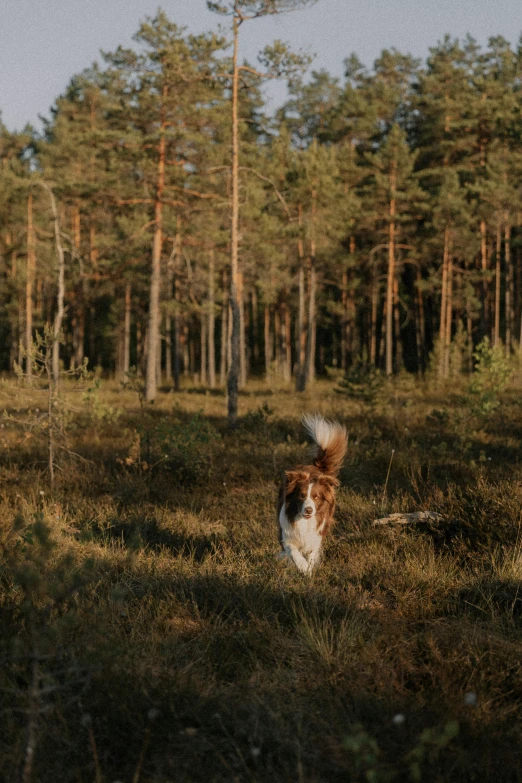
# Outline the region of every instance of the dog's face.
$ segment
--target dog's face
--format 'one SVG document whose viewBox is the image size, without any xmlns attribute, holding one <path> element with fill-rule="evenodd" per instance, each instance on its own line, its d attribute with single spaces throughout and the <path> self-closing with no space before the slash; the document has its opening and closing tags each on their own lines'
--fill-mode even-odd
<svg viewBox="0 0 522 783">
<path fill-rule="evenodd" d="M 328 510 L 332 508 L 335 497 L 335 488 L 340 484 L 336 478 L 322 474 L 312 475 L 309 471 L 286 471 L 286 481 L 285 504 L 286 512 L 289 519 L 294 520 L 300 518 L 313 518 L 324 519 L 328 514 Z"/>
</svg>

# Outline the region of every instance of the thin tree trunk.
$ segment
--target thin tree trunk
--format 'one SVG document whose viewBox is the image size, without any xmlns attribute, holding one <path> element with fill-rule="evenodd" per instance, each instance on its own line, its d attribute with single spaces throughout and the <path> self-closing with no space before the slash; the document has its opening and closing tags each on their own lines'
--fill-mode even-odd
<svg viewBox="0 0 522 783">
<path fill-rule="evenodd" d="M 446 308 L 446 320 L 444 346 L 444 377 L 448 378 L 450 374 L 451 333 L 452 329 L 453 301 L 453 270 L 452 247 L 451 235 L 449 241 L 447 263 L 447 285 Z"/>
<path fill-rule="evenodd" d="M 252 328 L 252 350 L 253 364 L 257 371 L 260 357 L 259 334 L 259 321 L 258 304 L 257 289 L 255 284 L 252 289 L 251 300 Z"/>
<path fill-rule="evenodd" d="M 441 299 L 440 312 L 439 339 L 439 364 L 438 373 L 441 378 L 445 376 L 446 358 L 445 360 L 446 346 L 446 339 L 447 303 L 448 279 L 449 238 L 449 227 L 446 225 L 444 235 L 443 261 L 442 272 Z"/>
<path fill-rule="evenodd" d="M 65 289 L 65 267 L 64 252 L 61 240 L 60 223 L 54 195 L 51 187 L 46 183 L 41 182 L 42 185 L 49 195 L 54 222 L 55 241 L 58 258 L 58 278 L 57 309 L 54 321 L 53 333 L 52 369 L 53 381 L 56 387 L 59 381 L 60 366 L 59 364 L 60 358 L 59 353 L 60 337 L 65 309 L 64 307 Z"/>
<path fill-rule="evenodd" d="M 240 310 L 238 298 L 239 281 L 238 276 L 238 251 L 239 195 L 238 191 L 239 167 L 238 98 L 239 71 L 238 66 L 238 32 L 240 21 L 239 15 L 236 11 L 233 18 L 232 105 L 232 138 L 231 193 L 231 264 L 230 301 L 232 320 L 231 347 L 231 358 L 227 388 L 228 398 L 227 405 L 229 426 L 234 426 L 237 420 L 240 361 Z"/>
<path fill-rule="evenodd" d="M 200 383 L 203 387 L 207 385 L 207 334 L 208 326 L 206 313 L 202 310 L 200 318 Z"/>
<path fill-rule="evenodd" d="M 502 240 L 500 214 L 497 221 L 496 242 L 495 275 L 495 306 L 494 329 L 493 345 L 497 347 L 500 343 L 500 311 L 501 289 L 501 246 Z"/>
<path fill-rule="evenodd" d="M 488 325 L 490 318 L 490 311 L 489 290 L 487 276 L 488 267 L 487 244 L 487 227 L 486 222 L 483 218 L 480 222 L 481 248 L 481 268 L 483 277 L 482 284 L 482 297 L 481 320 L 481 337 L 484 337 L 488 331 Z"/>
<path fill-rule="evenodd" d="M 281 326 L 280 309 L 277 304 L 274 310 L 274 336 L 275 358 L 276 375 L 281 375 L 282 371 L 281 348 Z"/>
<path fill-rule="evenodd" d="M 165 103 L 169 88 L 164 84 L 162 94 L 160 137 L 158 147 L 158 163 L 156 185 L 156 194 L 154 208 L 154 237 L 153 242 L 149 300 L 148 339 L 148 354 L 147 358 L 145 395 L 148 402 L 153 402 L 157 394 L 157 381 L 158 353 L 160 349 L 159 335 L 160 313 L 161 258 L 163 237 L 162 216 L 162 201 L 165 183 L 166 132 Z"/>
<path fill-rule="evenodd" d="M 302 205 L 299 203 L 298 208 L 299 234 L 298 241 L 298 256 L 299 260 L 298 281 L 298 290 L 299 294 L 298 307 L 298 316 L 296 334 L 297 368 L 296 377 L 296 391 L 303 391 L 306 384 L 305 372 L 306 350 L 305 307 L 305 272 L 304 245 L 302 235 Z"/>
<path fill-rule="evenodd" d="M 316 338 L 316 282 L 315 257 L 313 254 L 311 259 L 310 276 L 309 308 L 308 317 L 308 326 L 306 352 L 305 367 L 305 377 L 309 383 L 315 379 Z"/>
<path fill-rule="evenodd" d="M 174 307 L 174 364 L 173 368 L 174 386 L 175 390 L 178 391 L 180 384 L 180 324 L 179 301 L 179 284 L 178 284 L 176 272 L 174 272 L 173 283 Z"/>
<path fill-rule="evenodd" d="M 131 325 L 131 287 L 130 282 L 127 282 L 125 289 L 125 302 L 124 325 L 123 361 L 123 378 L 125 382 L 128 378 L 130 367 L 130 347 Z"/>
<path fill-rule="evenodd" d="M 227 365 L 228 347 L 228 333 L 229 329 L 228 324 L 229 302 L 228 291 L 228 285 L 226 273 L 226 270 L 223 270 L 223 297 L 221 323 L 221 341 L 220 364 L 220 384 L 223 388 L 225 384 L 228 369 Z"/>
<path fill-rule="evenodd" d="M 377 263 L 374 259 L 372 267 L 371 309 L 370 338 L 370 366 L 375 367 L 377 366 L 378 359 L 377 354 L 377 324 L 378 310 L 379 288 L 379 284 L 377 272 Z"/>
<path fill-rule="evenodd" d="M 399 297 L 399 281 L 396 273 L 394 281 L 394 317 L 395 335 L 396 357 L 396 366 L 397 370 L 401 370 L 402 368 L 403 357 L 402 346 L 400 322 Z"/>
<path fill-rule="evenodd" d="M 29 385 L 32 380 L 32 358 L 31 354 L 33 319 L 33 301 L 32 296 L 36 265 L 35 242 L 33 219 L 33 194 L 30 189 L 28 196 L 27 227 L 27 262 L 26 277 L 25 338 L 26 360 L 26 379 Z"/>
<path fill-rule="evenodd" d="M 264 344 L 265 366 L 266 381 L 270 382 L 271 378 L 271 348 L 270 325 L 270 309 L 268 305 L 265 305 L 264 310 Z"/>
<path fill-rule="evenodd" d="M 291 323 L 290 310 L 285 301 L 284 306 L 284 316 L 285 338 L 285 381 L 289 383 L 291 380 L 292 371 L 291 328 Z"/>
<path fill-rule="evenodd" d="M 390 187 L 392 194 L 389 207 L 389 216 L 388 259 L 387 282 L 386 309 L 386 361 L 385 368 L 386 374 L 389 378 L 393 373 L 393 310 L 395 271 L 395 235 L 396 225 L 395 221 L 396 213 L 396 201 L 394 196 L 396 185 L 396 172 L 394 163 L 390 177 Z"/>
<path fill-rule="evenodd" d="M 208 319 L 208 359 L 209 385 L 212 390 L 216 387 L 216 373 L 215 350 L 215 252 L 213 247 L 209 255 L 209 283 L 208 302 L 209 306 Z"/>
<path fill-rule="evenodd" d="M 419 339 L 419 368 L 424 375 L 426 367 L 425 368 L 426 335 L 425 320 L 424 303 L 421 286 L 421 272 L 419 268 L 417 268 L 417 279 L 416 292 L 418 315 L 417 319 Z"/>
<path fill-rule="evenodd" d="M 342 279 L 341 306 L 341 355 L 340 368 L 345 372 L 348 364 L 347 361 L 347 336 L 348 314 L 348 275 L 346 270 L 343 270 Z"/>
<path fill-rule="evenodd" d="M 245 324 L 244 290 L 243 279 L 243 275 L 238 272 L 238 291 L 237 295 L 239 308 L 239 321 L 240 333 L 239 337 L 240 363 L 239 386 L 242 390 L 246 387 L 247 374 L 247 357 L 246 353 Z"/>
<path fill-rule="evenodd" d="M 514 273 L 511 255 L 511 229 L 509 217 L 509 213 L 506 211 L 505 218 L 504 248 L 506 275 L 505 306 L 506 336 L 505 345 L 507 355 L 510 355 L 513 345 L 514 323 L 514 314 L 513 310 L 514 300 Z"/>
</svg>

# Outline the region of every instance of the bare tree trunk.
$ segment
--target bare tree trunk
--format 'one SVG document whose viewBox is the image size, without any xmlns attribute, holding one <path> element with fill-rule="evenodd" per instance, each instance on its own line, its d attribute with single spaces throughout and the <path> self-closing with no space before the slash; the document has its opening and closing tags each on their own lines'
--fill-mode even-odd
<svg viewBox="0 0 522 783">
<path fill-rule="evenodd" d="M 240 363 L 239 386 L 243 390 L 246 386 L 247 374 L 247 360 L 246 351 L 245 328 L 245 317 L 244 296 L 243 275 L 238 272 L 238 291 L 239 317 L 240 334 L 239 337 Z"/>
<path fill-rule="evenodd" d="M 305 371 L 306 351 L 305 309 L 305 270 L 304 245 L 301 232 L 302 228 L 302 205 L 299 203 L 298 208 L 299 234 L 298 241 L 298 256 L 299 260 L 298 281 L 298 290 L 299 294 L 298 307 L 298 316 L 296 334 L 297 369 L 296 374 L 296 391 L 303 391 L 306 383 L 304 375 Z"/>
<path fill-rule="evenodd" d="M 212 390 L 216 387 L 216 373 L 215 350 L 215 252 L 213 247 L 209 255 L 209 285 L 208 302 L 209 306 L 208 321 L 208 357 L 209 385 Z"/>
<path fill-rule="evenodd" d="M 178 391 L 180 384 L 180 352 L 181 348 L 180 343 L 180 324 L 179 301 L 179 286 L 175 271 L 173 281 L 174 307 L 174 365 L 173 369 L 174 385 L 175 390 Z"/>
<path fill-rule="evenodd" d="M 231 178 L 232 195 L 231 200 L 231 264 L 230 301 L 232 320 L 231 347 L 231 359 L 227 387 L 228 401 L 227 405 L 229 426 L 235 426 L 238 410 L 238 395 L 240 364 L 240 311 L 238 297 L 239 282 L 238 277 L 238 251 L 239 195 L 238 190 L 239 168 L 238 97 L 239 72 L 238 67 L 238 32 L 240 21 L 239 15 L 235 11 L 233 19 L 233 57 L 232 66 L 233 70 L 232 89 L 232 155 Z"/>
<path fill-rule="evenodd" d="M 202 386 L 207 386 L 207 336 L 208 326 L 206 313 L 203 310 L 200 317 L 200 382 Z"/>
<path fill-rule="evenodd" d="M 444 236 L 443 260 L 442 273 L 441 297 L 439 335 L 439 353 L 440 351 L 438 373 L 440 378 L 445 377 L 446 360 L 445 356 L 446 350 L 446 332 L 447 310 L 448 271 L 449 245 L 449 227 L 446 225 Z"/>
<path fill-rule="evenodd" d="M 347 358 L 347 336 L 348 314 L 348 275 L 346 270 L 343 270 L 342 279 L 341 306 L 341 357 L 340 366 L 343 371 L 346 371 L 348 365 Z"/>
<path fill-rule="evenodd" d="M 166 131 L 165 103 L 168 93 L 168 87 L 164 84 L 162 94 L 160 137 L 158 147 L 158 162 L 154 211 L 154 238 L 153 242 L 149 300 L 148 339 L 148 354 L 147 358 L 145 395 L 148 402 L 153 402 L 157 394 L 157 381 L 158 353 L 161 349 L 159 340 L 161 267 L 161 258 L 163 237 L 162 218 L 162 201 L 165 183 Z"/>
<path fill-rule="evenodd" d="M 277 375 L 281 375 L 282 371 L 281 352 L 281 322 L 279 305 L 276 305 L 274 309 L 274 330 L 275 366 Z"/>
<path fill-rule="evenodd" d="M 500 310 L 501 288 L 501 246 L 502 240 L 500 215 L 498 215 L 496 238 L 495 278 L 495 306 L 494 329 L 493 345 L 497 347 L 500 343 Z"/>
<path fill-rule="evenodd" d="M 130 368 L 130 347 L 131 325 L 131 287 L 130 282 L 127 282 L 125 289 L 125 301 L 124 324 L 123 360 L 123 377 L 125 381 L 128 377 Z"/>
<path fill-rule="evenodd" d="M 396 356 L 396 367 L 398 371 L 402 369 L 403 358 L 401 334 L 400 320 L 399 299 L 399 281 L 396 273 L 394 281 L 394 316 L 395 334 Z"/>
<path fill-rule="evenodd" d="M 311 259 L 310 276 L 309 274 L 310 282 L 308 324 L 305 366 L 305 377 L 308 382 L 314 381 L 315 376 L 316 340 L 316 282 L 315 259 L 315 255 L 312 255 Z"/>
<path fill-rule="evenodd" d="M 488 281 L 486 276 L 488 268 L 487 243 L 487 227 L 486 222 L 483 218 L 480 222 L 481 248 L 481 268 L 483 277 L 482 284 L 482 297 L 481 320 L 481 337 L 484 337 L 488 331 L 488 325 L 490 318 L 490 306 Z"/>
<path fill-rule="evenodd" d="M 284 318 L 285 340 L 285 374 L 284 372 L 285 381 L 289 383 L 291 380 L 292 371 L 291 340 L 291 321 L 289 308 L 285 302 L 283 306 L 284 308 Z"/>
<path fill-rule="evenodd" d="M 26 379 L 28 384 L 31 384 L 32 378 L 32 359 L 31 354 L 33 319 L 33 303 L 32 296 L 36 265 L 35 242 L 33 218 L 33 194 L 30 189 L 28 196 L 27 227 L 27 258 L 26 281 L 25 333 L 26 365 Z"/>
<path fill-rule="evenodd" d="M 265 373 L 267 381 L 271 381 L 271 347 L 270 324 L 270 309 L 268 305 L 265 305 L 264 310 L 264 343 L 265 365 Z"/>
<path fill-rule="evenodd" d="M 418 353 L 419 357 L 419 368 L 424 375 L 426 367 L 425 366 L 426 335 L 425 322 L 424 303 L 421 286 L 421 273 L 419 268 L 417 266 L 417 283 L 416 287 L 417 309 L 417 327 L 419 347 Z"/>
<path fill-rule="evenodd" d="M 396 202 L 394 194 L 390 200 L 389 213 L 388 259 L 387 282 L 386 309 L 386 361 L 385 368 L 386 374 L 389 378 L 393 373 L 393 310 L 395 271 L 395 233 L 396 225 L 395 221 L 396 213 Z M 396 173 L 394 164 L 390 177 L 390 188 L 393 195 L 396 187 Z"/>
<path fill-rule="evenodd" d="M 64 252 L 61 240 L 60 222 L 55 199 L 52 189 L 47 183 L 41 182 L 42 185 L 49 195 L 54 222 L 55 241 L 58 258 L 58 278 L 57 309 L 54 321 L 53 332 L 52 371 L 54 384 L 57 385 L 59 381 L 60 366 L 59 363 L 60 359 L 59 355 L 60 337 L 65 309 L 64 307 L 65 287 L 65 267 Z"/>
<path fill-rule="evenodd" d="M 255 283 L 252 289 L 251 300 L 252 324 L 252 354 L 254 366 L 258 369 L 260 355 L 259 338 L 259 325 L 258 318 L 259 320 L 258 306 L 257 289 Z"/>
<path fill-rule="evenodd" d="M 444 345 L 444 377 L 448 378 L 450 374 L 451 333 L 452 329 L 453 301 L 453 270 L 452 247 L 451 235 L 449 241 L 447 263 L 447 285 L 446 308 L 446 319 Z"/>
<path fill-rule="evenodd" d="M 504 249 L 505 259 L 506 276 L 505 307 L 506 335 L 505 346 L 507 355 L 510 355 L 513 345 L 514 323 L 514 313 L 513 309 L 514 303 L 514 273 L 511 255 L 511 228 L 510 223 L 509 214 L 506 210 L 505 217 Z"/>
<path fill-rule="evenodd" d="M 378 362 L 377 351 L 377 324 L 378 310 L 379 288 L 379 284 L 377 272 L 377 263 L 374 259 L 372 267 L 371 310 L 370 339 L 370 364 L 372 367 L 376 367 Z"/>
<path fill-rule="evenodd" d="M 227 368 L 228 346 L 229 341 L 228 337 L 229 333 L 228 316 L 229 312 L 228 289 L 228 284 L 225 270 L 223 270 L 223 299 L 222 306 L 221 329 L 221 344 L 220 367 L 220 385 L 224 386 L 227 375 L 228 367 Z"/>
</svg>

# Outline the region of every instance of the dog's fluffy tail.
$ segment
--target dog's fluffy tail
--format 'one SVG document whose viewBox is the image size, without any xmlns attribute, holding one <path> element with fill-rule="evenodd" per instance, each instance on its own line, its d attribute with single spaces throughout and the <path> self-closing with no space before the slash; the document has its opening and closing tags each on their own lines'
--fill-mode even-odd
<svg viewBox="0 0 522 783">
<path fill-rule="evenodd" d="M 304 415 L 302 421 L 306 431 L 316 445 L 313 452 L 313 464 L 324 473 L 335 476 L 338 474 L 347 450 L 348 436 L 345 427 L 336 422 L 328 421 L 318 414 Z"/>
</svg>

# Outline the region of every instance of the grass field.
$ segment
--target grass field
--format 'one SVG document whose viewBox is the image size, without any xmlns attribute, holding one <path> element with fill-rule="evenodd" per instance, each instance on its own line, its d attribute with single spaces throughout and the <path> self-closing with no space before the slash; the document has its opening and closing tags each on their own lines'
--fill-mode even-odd
<svg viewBox="0 0 522 783">
<path fill-rule="evenodd" d="M 60 425 L 56 477 L 51 489 L 46 468 L 46 396 L 5 380 L 0 389 L 0 407 L 10 411 L 0 430 L 1 691 L 0 774 L 5 781 L 163 783 L 193 781 L 481 781 L 519 781 L 522 714 L 522 537 L 522 400 L 517 385 L 502 394 L 499 407 L 479 410 L 463 387 L 444 388 L 403 378 L 370 394 L 341 394 L 333 382 L 319 382 L 305 395 L 253 383 L 240 398 L 240 424 L 233 433 L 226 429 L 224 396 L 193 388 L 162 393 L 155 406 L 142 406 L 137 393 L 106 382 L 90 393 L 67 386 L 56 406 Z M 306 458 L 300 415 L 315 410 L 346 423 L 351 441 L 341 479 L 336 527 L 327 543 L 323 563 L 311 579 L 275 559 L 278 546 L 274 507 L 281 472 Z M 373 527 L 371 521 L 392 512 L 428 509 L 444 515 L 441 523 Z"/>
</svg>

